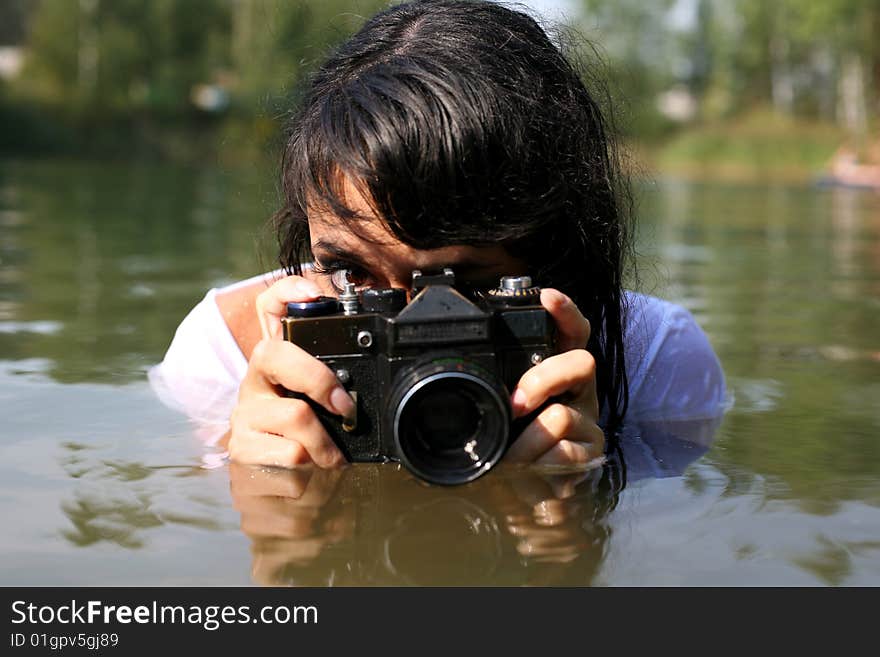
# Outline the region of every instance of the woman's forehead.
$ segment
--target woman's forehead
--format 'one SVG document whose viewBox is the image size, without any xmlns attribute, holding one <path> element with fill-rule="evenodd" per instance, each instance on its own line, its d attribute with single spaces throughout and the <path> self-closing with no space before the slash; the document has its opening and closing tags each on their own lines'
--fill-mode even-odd
<svg viewBox="0 0 880 657">
<path fill-rule="evenodd" d="M 477 246 L 471 245 L 455 245 L 426 250 L 416 248 L 401 241 L 391 233 L 385 223 L 378 217 L 372 204 L 362 191 L 362 187 L 346 175 L 343 181 L 343 193 L 345 205 L 361 219 L 345 221 L 334 215 L 330 209 L 316 207 L 310 208 L 308 221 L 313 255 L 319 260 L 335 257 L 352 263 L 372 272 L 384 274 L 390 279 L 409 278 L 413 269 L 429 270 L 449 266 L 478 277 L 495 275 L 499 271 L 502 275 L 524 273 L 524 263 L 512 257 L 502 245 L 494 244 Z"/>
<path fill-rule="evenodd" d="M 467 273 L 471 276 L 521 274 L 525 264 L 513 257 L 500 245 L 456 245 L 424 250 L 405 244 L 391 234 L 380 221 L 358 222 L 355 232 L 339 221 L 310 217 L 309 222 L 313 255 L 319 260 L 339 258 L 377 274 L 383 274 L 390 279 L 408 278 L 413 269 L 431 270 L 449 266 L 463 274 Z"/>
</svg>

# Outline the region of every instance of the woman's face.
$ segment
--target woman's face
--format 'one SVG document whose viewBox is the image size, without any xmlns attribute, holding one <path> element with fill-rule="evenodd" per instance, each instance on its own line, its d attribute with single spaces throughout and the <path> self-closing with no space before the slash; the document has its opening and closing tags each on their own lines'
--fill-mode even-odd
<svg viewBox="0 0 880 657">
<path fill-rule="evenodd" d="M 309 226 L 314 264 L 312 276 L 327 294 L 335 296 L 341 292 L 347 271 L 349 279 L 359 287 L 396 287 L 410 290 L 413 270 L 431 271 L 449 267 L 453 269 L 457 283 L 477 289 L 485 289 L 497 286 L 502 276 L 524 274 L 526 270 L 525 262 L 511 256 L 501 245 L 479 246 L 457 245 L 428 250 L 420 250 L 401 242 L 386 230 L 367 201 L 350 182 L 346 181 L 345 193 L 347 206 L 366 219 L 358 224 L 357 232 L 352 232 L 336 217 L 327 211 L 313 210 L 309 212 Z"/>
</svg>

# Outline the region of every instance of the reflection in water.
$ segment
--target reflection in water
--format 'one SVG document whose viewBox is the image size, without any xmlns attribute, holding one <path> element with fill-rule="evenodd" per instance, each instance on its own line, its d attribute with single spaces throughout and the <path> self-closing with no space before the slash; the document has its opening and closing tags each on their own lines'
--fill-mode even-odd
<svg viewBox="0 0 880 657">
<path fill-rule="evenodd" d="M 220 170 L 90 163 L 28 162 L 0 162 L 0 353 L 5 361 L 39 356 L 51 359 L 50 377 L 64 383 L 104 381 L 115 384 L 140 380 L 146 367 L 159 360 L 183 314 L 213 285 L 252 275 L 258 265 L 254 236 L 273 209 L 259 195 L 262 182 L 272 180 L 270 171 L 243 170 L 233 175 Z"/>
<path fill-rule="evenodd" d="M 64 449 L 60 464 L 69 477 L 83 481 L 74 489 L 72 498 L 61 502 L 62 511 L 72 527 L 62 529 L 61 534 L 66 541 L 78 547 L 85 547 L 104 542 L 128 549 L 138 549 L 145 546 L 144 536 L 147 531 L 168 524 L 176 524 L 216 531 L 224 526 L 216 518 L 215 510 L 217 501 L 196 493 L 177 500 L 170 509 L 161 499 L 167 488 L 167 477 L 177 480 L 203 476 L 206 472 L 204 468 L 187 465 L 174 466 L 164 465 L 159 466 L 116 459 L 98 458 L 95 446 L 73 441 L 66 441 L 60 446 Z M 146 481 L 157 474 L 161 474 L 162 484 Z M 178 489 L 185 490 L 185 486 L 179 484 Z"/>
<path fill-rule="evenodd" d="M 157 515 L 149 510 L 150 504 L 149 498 L 139 497 L 132 501 L 120 499 L 92 499 L 88 497 L 78 497 L 73 502 L 62 502 L 63 511 L 73 525 L 73 529 L 62 531 L 63 536 L 71 543 L 79 547 L 84 547 L 103 541 L 114 543 L 124 548 L 135 549 L 143 547 L 143 541 L 137 537 L 138 530 L 161 526 L 163 522 Z"/>
<path fill-rule="evenodd" d="M 251 540 L 253 580 L 262 585 L 434 585 L 590 585 L 602 563 L 612 533 L 608 520 L 628 479 L 677 475 L 706 450 L 718 420 L 641 425 L 625 432 L 618 447 L 603 465 L 583 472 L 500 466 L 489 475 L 464 486 L 438 487 L 424 484 L 400 467 L 391 465 L 360 464 L 336 470 L 306 468 L 289 471 L 230 464 L 230 485 L 235 508 L 241 514 L 241 529 Z"/>
<path fill-rule="evenodd" d="M 257 490 L 231 508 L 225 462 L 205 450 L 186 422 L 160 405 L 142 379 L 146 368 L 160 359 L 179 321 L 209 288 L 273 268 L 275 248 L 266 243 L 262 262 L 252 240 L 276 205 L 271 170 L 225 170 L 114 163 L 0 161 L 0 459 L 1 581 L 8 584 L 178 584 L 434 582 L 661 584 L 880 584 L 880 340 L 880 195 L 852 190 L 662 182 L 641 192 L 638 252 L 657 257 L 653 263 L 642 258 L 640 290 L 680 302 L 694 312 L 715 346 L 736 399 L 707 455 L 700 457 L 708 442 L 671 425 L 665 432 L 639 430 L 624 442 L 626 482 L 592 490 L 597 473 L 559 493 L 544 473 L 497 472 L 483 487 L 435 491 L 432 496 L 392 467 L 343 470 L 336 485 L 309 478 L 308 490 L 331 489 L 325 502 L 293 489 L 278 493 L 274 506 Z M 201 456 L 215 458 L 215 471 L 197 467 Z M 421 568 L 407 560 L 420 552 L 431 556 Z"/>
<path fill-rule="evenodd" d="M 490 585 L 580 583 L 571 577 L 574 563 L 587 580 L 599 561 L 607 535 L 600 512 L 595 523 L 586 522 L 585 506 L 596 510 L 613 508 L 614 491 L 599 491 L 603 470 L 567 475 L 542 475 L 532 472 L 499 471 L 470 484 L 453 488 L 430 487 L 402 469 L 391 465 L 360 464 L 340 470 L 271 471 L 230 464 L 231 489 L 243 530 L 252 541 L 253 579 L 263 585 Z M 559 498 L 555 491 L 568 490 L 568 497 Z"/>
<path fill-rule="evenodd" d="M 183 510 L 164 510 L 156 505 L 155 495 L 145 491 L 113 497 L 108 497 L 77 490 L 73 500 L 62 502 L 62 510 L 74 528 L 61 530 L 63 537 L 76 546 L 83 547 L 102 542 L 112 543 L 127 549 L 139 549 L 147 544 L 142 535 L 148 530 L 171 524 L 175 524 L 215 531 L 223 530 L 223 524 L 211 513 L 201 511 L 194 513 Z M 191 506 L 194 499 L 187 500 Z"/>
</svg>

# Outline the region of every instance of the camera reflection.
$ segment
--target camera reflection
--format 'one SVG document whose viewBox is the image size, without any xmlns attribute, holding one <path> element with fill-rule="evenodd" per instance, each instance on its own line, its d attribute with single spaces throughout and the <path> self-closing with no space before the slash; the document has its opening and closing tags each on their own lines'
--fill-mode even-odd
<svg viewBox="0 0 880 657">
<path fill-rule="evenodd" d="M 274 470 L 231 463 L 229 473 L 234 504 L 241 516 L 241 530 L 251 539 L 253 581 L 270 586 L 587 586 L 596 582 L 612 538 L 611 516 L 627 484 L 640 479 L 680 476 L 710 445 L 720 418 L 706 420 L 635 424 L 623 432 L 605 463 L 588 470 L 556 470 L 501 464 L 490 475 L 458 487 L 438 487 L 427 484 L 402 467 L 388 464 L 354 464 L 341 469 Z"/>
<path fill-rule="evenodd" d="M 406 585 L 433 586 L 452 585 L 589 584 L 603 551 L 609 533 L 603 520 L 615 505 L 620 482 L 618 467 L 611 462 L 589 471 L 558 473 L 502 465 L 492 476 L 455 489 L 427 486 L 401 467 L 362 463 L 338 470 L 304 469 L 283 472 L 230 463 L 231 489 L 243 532 L 252 540 L 252 578 L 261 585 Z"/>
</svg>

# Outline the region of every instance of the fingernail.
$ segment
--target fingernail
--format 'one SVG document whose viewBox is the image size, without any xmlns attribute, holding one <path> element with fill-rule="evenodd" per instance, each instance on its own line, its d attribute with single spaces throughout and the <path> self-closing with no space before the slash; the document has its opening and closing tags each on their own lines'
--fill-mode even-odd
<svg viewBox="0 0 880 657">
<path fill-rule="evenodd" d="M 515 416 L 518 416 L 526 409 L 528 400 L 526 395 L 522 389 L 517 388 L 514 392 L 511 398 L 511 402 Z"/>
<path fill-rule="evenodd" d="M 344 388 L 337 386 L 332 390 L 330 397 L 330 402 L 335 413 L 346 418 L 353 417 L 355 413 L 355 405 L 350 395 Z"/>
</svg>

